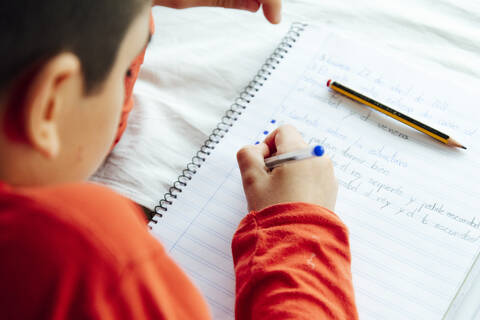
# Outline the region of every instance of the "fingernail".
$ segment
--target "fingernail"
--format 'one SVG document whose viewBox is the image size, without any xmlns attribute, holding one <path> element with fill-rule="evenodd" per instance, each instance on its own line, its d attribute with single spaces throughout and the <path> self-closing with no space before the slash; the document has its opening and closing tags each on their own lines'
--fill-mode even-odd
<svg viewBox="0 0 480 320">
<path fill-rule="evenodd" d="M 281 22 L 282 14 L 280 9 L 276 10 L 275 9 L 272 13 L 271 11 L 271 18 L 270 22 L 273 24 L 277 24 Z"/>
<path fill-rule="evenodd" d="M 274 19 L 274 23 L 277 24 L 281 22 L 282 16 L 280 11 L 279 11 L 275 14 Z"/>
</svg>

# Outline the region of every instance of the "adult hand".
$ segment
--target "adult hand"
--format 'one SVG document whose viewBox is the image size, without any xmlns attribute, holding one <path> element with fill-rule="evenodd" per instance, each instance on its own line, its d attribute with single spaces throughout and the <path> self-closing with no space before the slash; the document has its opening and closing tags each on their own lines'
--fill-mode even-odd
<svg viewBox="0 0 480 320">
<path fill-rule="evenodd" d="M 325 156 L 288 163 L 269 171 L 265 168 L 264 158 L 285 153 L 303 149 L 308 146 L 299 133 L 294 127 L 286 125 L 280 127 L 269 135 L 264 142 L 258 145 L 245 147 L 238 152 L 237 156 L 249 209 L 257 211 L 274 204 L 293 202 L 304 202 L 317 204 L 333 211 L 335 206 L 338 187 L 331 160 Z"/>
<path fill-rule="evenodd" d="M 280 23 L 281 17 L 281 0 L 154 0 L 153 4 L 178 9 L 205 6 L 229 8 L 236 9 L 247 10 L 253 12 L 255 12 L 262 6 L 264 14 L 267 20 L 274 24 Z"/>
</svg>

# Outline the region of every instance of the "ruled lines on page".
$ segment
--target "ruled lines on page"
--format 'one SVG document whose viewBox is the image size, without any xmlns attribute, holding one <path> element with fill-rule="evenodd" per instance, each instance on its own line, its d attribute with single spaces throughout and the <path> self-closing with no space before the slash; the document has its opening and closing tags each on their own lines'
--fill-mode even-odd
<svg viewBox="0 0 480 320">
<path fill-rule="evenodd" d="M 352 271 L 358 309 L 361 319 L 439 319 L 444 315 L 478 253 L 480 241 L 480 194 L 476 185 L 480 171 L 478 133 L 479 112 L 475 110 L 474 97 L 458 88 L 453 89 L 446 83 L 426 76 L 390 59 L 375 54 L 329 32 L 312 29 L 306 32 L 267 82 L 242 116 L 152 231 L 201 290 L 209 304 L 215 319 L 234 319 L 235 281 L 230 245 L 232 237 L 240 220 L 246 215 L 247 209 L 235 156 L 238 149 L 261 139 L 277 126 L 286 123 L 295 125 L 309 143 L 323 145 L 334 164 L 340 187 L 336 212 L 349 228 L 352 254 Z M 445 147 L 418 132 L 330 91 L 325 85 L 329 78 L 343 82 L 361 92 L 452 134 L 469 148 L 466 152 Z"/>
</svg>

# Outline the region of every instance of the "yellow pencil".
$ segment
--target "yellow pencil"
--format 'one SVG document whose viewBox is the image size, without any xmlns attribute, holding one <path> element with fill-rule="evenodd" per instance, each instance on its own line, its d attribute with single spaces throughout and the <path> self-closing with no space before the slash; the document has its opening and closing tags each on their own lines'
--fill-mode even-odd
<svg viewBox="0 0 480 320">
<path fill-rule="evenodd" d="M 328 79 L 327 86 L 333 90 L 354 100 L 372 108 L 411 127 L 430 136 L 431 137 L 449 146 L 467 149 L 467 148 L 445 134 L 427 125 L 404 114 L 378 102 L 340 84 L 340 83 L 329 80 Z"/>
</svg>

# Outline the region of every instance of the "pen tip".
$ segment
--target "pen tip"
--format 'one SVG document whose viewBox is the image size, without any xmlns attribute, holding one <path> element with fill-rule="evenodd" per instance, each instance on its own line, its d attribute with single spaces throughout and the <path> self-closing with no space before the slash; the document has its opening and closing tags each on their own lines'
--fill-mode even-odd
<svg viewBox="0 0 480 320">
<path fill-rule="evenodd" d="M 327 82 L 327 87 L 330 87 L 331 80 L 330 78 Z"/>
<path fill-rule="evenodd" d="M 466 150 L 467 148 L 466 147 L 462 145 L 461 147 L 460 145 L 461 148 Z"/>
</svg>

